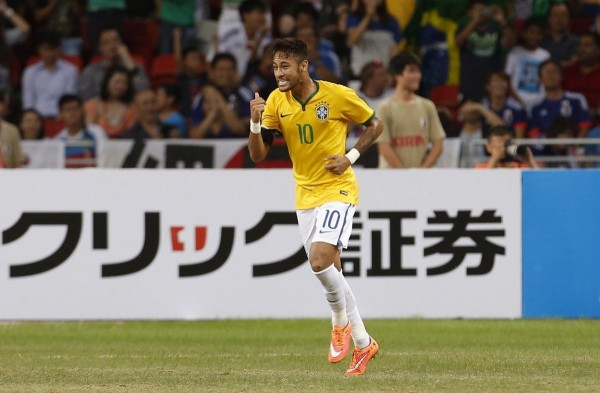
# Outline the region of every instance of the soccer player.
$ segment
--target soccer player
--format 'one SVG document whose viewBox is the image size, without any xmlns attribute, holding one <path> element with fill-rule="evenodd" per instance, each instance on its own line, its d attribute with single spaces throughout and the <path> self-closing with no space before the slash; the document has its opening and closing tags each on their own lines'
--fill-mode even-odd
<svg viewBox="0 0 600 393">
<path fill-rule="evenodd" d="M 293 164 L 296 187 L 296 207 L 301 237 L 313 272 L 324 288 L 332 313 L 332 330 L 328 360 L 332 363 L 340 362 L 349 351 L 351 336 L 355 345 L 350 365 L 345 375 L 362 375 L 369 361 L 379 350 L 377 342 L 368 334 L 358 311 L 353 293 L 342 273 L 340 256 L 342 247 L 346 249 L 351 232 L 353 216 L 358 199 L 358 185 L 351 165 L 369 148 L 382 132 L 383 126 L 372 109 L 349 88 L 329 82 L 312 80 L 309 75 L 307 47 L 303 41 L 293 38 L 275 40 L 273 47 L 273 69 L 278 88 L 271 93 L 266 101 L 256 93 L 250 104 L 251 118 L 248 145 L 251 158 L 255 163 L 265 159 L 276 134 L 285 138 Z M 362 124 L 366 127 L 353 149 L 345 154 L 347 127 L 350 122 Z"/>
</svg>

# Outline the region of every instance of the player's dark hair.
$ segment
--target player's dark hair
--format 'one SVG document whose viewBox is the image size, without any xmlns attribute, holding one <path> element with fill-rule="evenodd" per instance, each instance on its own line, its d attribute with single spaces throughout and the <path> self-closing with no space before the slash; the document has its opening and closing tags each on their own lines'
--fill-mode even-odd
<svg viewBox="0 0 600 393">
<path fill-rule="evenodd" d="M 421 66 L 420 60 L 414 54 L 407 52 L 401 52 L 393 57 L 390 61 L 389 66 L 388 65 L 389 70 L 392 75 L 401 75 L 406 67 L 410 65 L 415 65 L 420 68 Z"/>
<path fill-rule="evenodd" d="M 280 52 L 290 56 L 294 56 L 299 63 L 305 60 L 308 60 L 308 53 L 307 46 L 305 42 L 299 39 L 295 38 L 283 38 L 274 40 L 272 50 L 272 54 L 275 55 L 275 53 Z"/>
<path fill-rule="evenodd" d="M 67 103 L 75 102 L 81 106 L 83 104 L 81 99 L 78 95 L 72 94 L 65 94 L 60 97 L 58 105 L 59 109 L 62 109 L 64 105 L 69 104 Z"/>
</svg>

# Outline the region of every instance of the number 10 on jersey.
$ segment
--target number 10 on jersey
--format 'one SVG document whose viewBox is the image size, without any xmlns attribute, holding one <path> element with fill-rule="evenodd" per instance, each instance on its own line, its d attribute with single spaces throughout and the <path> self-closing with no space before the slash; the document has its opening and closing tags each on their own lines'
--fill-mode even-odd
<svg viewBox="0 0 600 393">
<path fill-rule="evenodd" d="M 314 132 L 312 126 L 309 124 L 300 125 L 302 124 L 296 124 L 298 130 L 300 142 L 302 144 L 312 144 L 314 140 Z"/>
</svg>

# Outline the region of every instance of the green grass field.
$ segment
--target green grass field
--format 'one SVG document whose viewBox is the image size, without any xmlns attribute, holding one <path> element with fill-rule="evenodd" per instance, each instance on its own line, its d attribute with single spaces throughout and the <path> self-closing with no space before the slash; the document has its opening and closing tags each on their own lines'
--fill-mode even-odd
<svg viewBox="0 0 600 393">
<path fill-rule="evenodd" d="M 81 391 L 104 392 L 311 392 L 344 391 L 376 392 L 380 391 L 409 392 L 600 392 L 600 320 L 411 320 L 367 320 L 367 327 L 382 347 L 380 353 L 370 364 L 363 377 L 344 377 L 343 373 L 349 362 L 349 356 L 340 364 L 332 365 L 327 362 L 329 323 L 323 320 L 243 320 L 176 322 L 124 322 L 0 323 L 0 392 L 66 392 Z"/>
</svg>

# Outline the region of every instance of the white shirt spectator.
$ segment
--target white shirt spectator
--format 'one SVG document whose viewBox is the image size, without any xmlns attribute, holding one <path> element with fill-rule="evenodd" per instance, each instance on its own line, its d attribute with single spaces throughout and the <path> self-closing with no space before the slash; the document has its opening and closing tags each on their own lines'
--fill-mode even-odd
<svg viewBox="0 0 600 393">
<path fill-rule="evenodd" d="M 506 63 L 505 72 L 510 76 L 512 89 L 516 92 L 523 102 L 529 113 L 533 106 L 542 100 L 544 96 L 544 92 L 540 82 L 538 68 L 541 63 L 550 58 L 550 54 L 547 50 L 540 47 L 532 51 L 520 46 L 516 46 L 509 52 Z"/>
<path fill-rule="evenodd" d="M 45 117 L 56 117 L 58 113 L 58 102 L 61 96 L 65 94 L 76 94 L 77 90 L 78 68 L 66 61 L 58 59 L 53 70 L 47 68 L 44 62 L 40 61 L 26 68 L 24 73 L 22 94 L 23 96 L 23 108 L 34 108 Z"/>
</svg>

